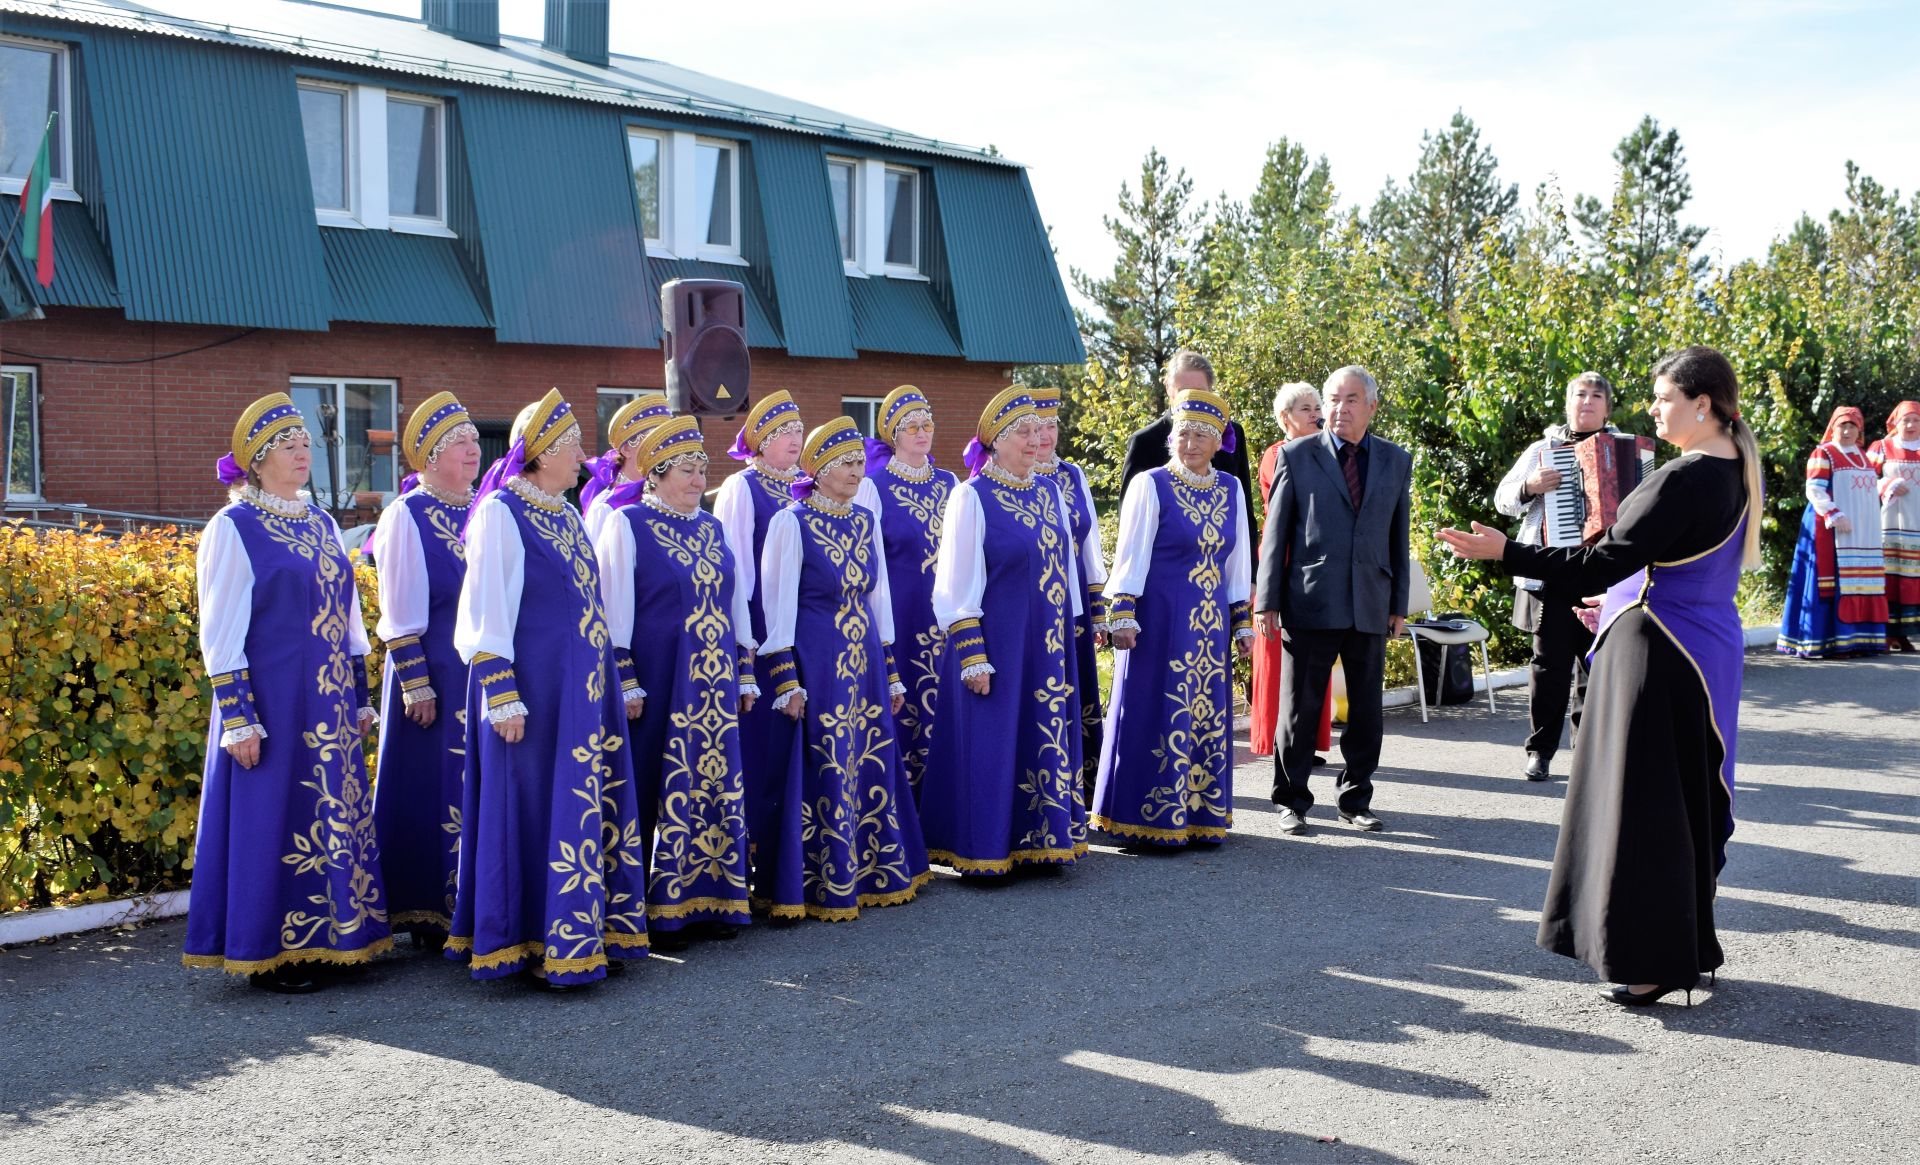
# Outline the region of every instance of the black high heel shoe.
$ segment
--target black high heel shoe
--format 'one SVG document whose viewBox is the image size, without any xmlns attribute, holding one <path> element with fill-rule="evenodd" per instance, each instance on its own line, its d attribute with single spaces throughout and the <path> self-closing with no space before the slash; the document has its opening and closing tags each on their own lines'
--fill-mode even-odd
<svg viewBox="0 0 1920 1165">
<path fill-rule="evenodd" d="M 1610 990 L 1606 997 L 1613 1002 L 1624 1006 L 1635 1007 L 1649 1006 L 1674 991 L 1685 991 L 1686 1006 L 1690 1008 L 1693 985 L 1664 985 L 1643 993 L 1635 993 L 1628 985 L 1621 985 Z"/>
</svg>

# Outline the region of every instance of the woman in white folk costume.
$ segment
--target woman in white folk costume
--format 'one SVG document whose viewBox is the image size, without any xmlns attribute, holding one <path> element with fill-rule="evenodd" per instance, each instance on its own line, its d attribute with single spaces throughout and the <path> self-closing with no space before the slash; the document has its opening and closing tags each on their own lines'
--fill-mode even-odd
<svg viewBox="0 0 1920 1165">
<path fill-rule="evenodd" d="M 580 509 L 590 537 L 596 539 L 609 514 L 626 505 L 640 501 L 646 482 L 645 472 L 639 468 L 634 454 L 640 439 L 655 426 L 672 416 L 666 397 L 659 393 L 642 393 L 622 405 L 611 417 L 608 427 L 608 449 L 585 462 L 590 477 L 579 489 Z"/>
<path fill-rule="evenodd" d="M 1807 461 L 1805 492 L 1808 500 L 1789 578 L 1777 646 L 1779 652 L 1807 658 L 1845 658 L 1886 652 L 1888 611 L 1881 530 L 1880 480 L 1861 444 L 1865 418 L 1858 408 L 1844 405 L 1834 410 L 1822 439 Z"/>
<path fill-rule="evenodd" d="M 469 666 L 461 845 L 455 911 L 446 954 L 469 963 L 474 978 L 496 978 L 525 970 L 557 989 L 599 981 L 622 955 L 640 955 L 647 949 L 645 845 L 626 740 L 625 678 L 617 674 L 594 555 L 578 512 L 563 498 L 583 460 L 578 422 L 556 389 L 518 414 L 509 451 L 484 477 L 472 505 L 466 535 L 468 570 L 459 602 L 454 644 Z"/>
<path fill-rule="evenodd" d="M 217 471 L 231 498 L 201 533 L 197 558 L 201 650 L 216 702 L 206 754 L 184 956 L 185 965 L 248 975 L 256 987 L 283 992 L 310 992 L 322 985 L 314 967 L 364 963 L 392 946 L 361 741 L 374 720 L 365 665 L 369 650 L 352 565 L 336 523 L 300 489 L 309 477 L 312 440 L 289 396 L 276 392 L 253 403 L 241 414 Z"/>
<path fill-rule="evenodd" d="M 1233 653 L 1248 654 L 1253 636 L 1250 605 L 1252 575 L 1247 500 L 1238 479 L 1214 470 L 1211 462 L 1228 424 L 1226 400 L 1207 390 L 1183 390 L 1173 401 L 1169 464 L 1135 475 L 1123 497 L 1113 570 L 1108 581 L 1110 632 L 1115 650 L 1113 693 L 1092 813 L 1093 826 L 1131 843 L 1165 846 L 1221 842 L 1232 824 L 1232 704 Z"/>
<path fill-rule="evenodd" d="M 1869 461 L 1880 474 L 1882 537 L 1887 585 L 1889 647 L 1906 653 L 1914 650 L 1913 637 L 1920 634 L 1920 401 L 1907 400 L 1899 403 L 1887 419 L 1886 436 L 1868 448 Z"/>
<path fill-rule="evenodd" d="M 948 642 L 940 663 L 941 703 L 920 796 L 922 821 L 932 860 L 973 876 L 1003 875 L 1022 865 L 1056 870 L 1086 853 L 1086 816 L 1078 761 L 1080 706 L 1073 684 L 1073 625 L 1083 608 L 1070 527 L 1060 492 L 1032 472 L 1041 448 L 1033 402 L 1023 389 L 1009 388 L 988 402 L 965 457 L 974 476 L 956 486 L 948 502 L 935 571 L 933 603 Z"/>
<path fill-rule="evenodd" d="M 1082 613 L 1076 617 L 1072 656 L 1074 664 L 1073 681 L 1080 705 L 1081 719 L 1080 761 L 1084 798 L 1091 803 L 1101 747 L 1103 711 L 1100 698 L 1095 648 L 1106 644 L 1108 627 L 1102 593 L 1108 578 L 1104 557 L 1099 520 L 1087 475 L 1081 467 L 1058 458 L 1060 392 L 1058 388 L 1036 387 L 1029 390 L 1038 420 L 1039 455 L 1035 465 L 1035 475 L 1058 486 L 1073 537 L 1076 565 L 1081 583 Z"/>
<path fill-rule="evenodd" d="M 764 642 L 766 631 L 759 566 L 770 518 L 792 501 L 791 487 L 801 475 L 798 464 L 804 431 L 798 407 L 786 391 L 776 389 L 751 405 L 728 456 L 748 463 L 746 468 L 729 476 L 715 492 L 713 511 L 721 526 L 735 562 L 736 584 L 746 595 L 750 620 L 746 635 L 756 644 Z M 768 701 L 760 700 L 741 714 L 741 757 L 750 808 L 766 797 L 765 783 L 785 776 L 785 758 L 768 759 L 768 742 L 778 729 Z"/>
<path fill-rule="evenodd" d="M 465 548 L 461 540 L 481 459 L 478 433 L 463 405 L 450 393 L 439 392 L 420 403 L 403 427 L 401 449 L 412 469 L 399 496 L 383 510 L 370 547 L 378 576 L 380 617 L 377 629 L 387 651 L 374 809 L 391 925 L 408 930 L 417 947 L 438 949 L 447 934 L 453 910 L 465 755 L 464 726 L 467 670 L 453 643 L 459 596 L 465 576 Z"/>
<path fill-rule="evenodd" d="M 792 489 L 795 501 L 772 516 L 760 567 L 767 625 L 761 659 L 774 710 L 786 731 L 776 733 L 766 759 L 777 774 L 754 807 L 755 894 L 776 920 L 814 918 L 838 922 L 856 917 L 861 908 L 909 902 L 930 876 L 915 803 L 902 767 L 893 723 L 905 690 L 892 663 L 893 629 L 886 560 L 876 516 L 853 502 L 866 465 L 862 439 L 852 421 L 843 415 L 810 432 L 800 459 L 805 475 Z"/>
<path fill-rule="evenodd" d="M 894 631 L 894 654 L 905 689 L 904 700 L 895 718 L 901 756 L 916 796 L 926 762 L 938 693 L 938 659 L 944 642 L 932 604 L 933 577 L 945 503 L 957 481 L 953 473 L 934 467 L 930 453 L 935 429 L 931 403 L 916 387 L 900 385 L 882 401 L 876 425 L 878 438 L 866 441 L 867 467 L 854 500 L 878 516 L 885 551 Z"/>
<path fill-rule="evenodd" d="M 639 502 L 613 509 L 594 539 L 616 664 L 634 680 L 627 692 L 632 764 L 648 851 L 648 921 L 653 950 L 681 950 L 691 934 L 731 939 L 750 920 L 747 839 L 739 718 L 757 698 L 746 596 L 719 521 L 700 509 L 709 466 L 697 425 L 691 417 L 674 417 L 656 424 L 634 444 L 627 461 L 647 485 Z"/>
</svg>

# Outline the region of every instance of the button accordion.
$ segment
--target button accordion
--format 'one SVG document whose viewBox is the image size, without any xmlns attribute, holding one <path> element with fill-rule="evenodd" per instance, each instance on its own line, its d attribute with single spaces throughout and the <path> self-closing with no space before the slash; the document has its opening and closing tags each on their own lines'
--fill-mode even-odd
<svg viewBox="0 0 1920 1165">
<path fill-rule="evenodd" d="M 1541 467 L 1557 470 L 1561 476 L 1560 486 L 1544 495 L 1543 537 L 1547 546 L 1575 546 L 1592 542 L 1616 521 L 1619 502 L 1655 469 L 1654 454 L 1655 442 L 1649 437 L 1600 433 L 1574 444 L 1551 449 L 1542 453 Z"/>
</svg>

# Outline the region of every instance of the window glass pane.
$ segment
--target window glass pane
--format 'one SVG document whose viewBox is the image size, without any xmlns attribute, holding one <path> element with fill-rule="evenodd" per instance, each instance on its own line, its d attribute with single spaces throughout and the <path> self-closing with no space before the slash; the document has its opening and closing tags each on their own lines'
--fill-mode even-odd
<svg viewBox="0 0 1920 1165">
<path fill-rule="evenodd" d="M 876 435 L 876 426 L 879 407 L 883 402 L 883 398 L 842 398 L 842 409 L 844 415 L 854 420 L 856 426 L 865 436 L 872 437 Z"/>
<path fill-rule="evenodd" d="M 346 94 L 342 91 L 302 88 L 299 92 L 302 119 L 315 204 L 316 208 L 346 210 L 350 207 L 347 196 L 346 121 Z"/>
<path fill-rule="evenodd" d="M 735 244 L 733 237 L 733 150 L 728 147 L 700 143 L 696 150 L 697 192 L 696 206 L 707 208 L 706 245 L 732 248 Z"/>
<path fill-rule="evenodd" d="M 658 241 L 662 238 L 660 208 L 662 183 L 661 140 L 653 136 L 637 133 L 629 133 L 630 164 L 642 221 L 644 236 L 647 240 Z"/>
<path fill-rule="evenodd" d="M 386 451 L 377 455 L 372 452 L 370 430 L 394 431 L 394 389 L 390 385 L 375 383 L 347 383 L 342 394 L 341 430 L 344 439 L 343 476 L 343 504 L 352 504 L 352 493 L 358 491 L 395 491 L 394 462 L 391 443 L 386 445 Z"/>
<path fill-rule="evenodd" d="M 0 374 L 0 421 L 7 443 L 6 456 L 7 478 L 5 492 L 8 498 L 35 498 L 40 494 L 35 387 L 35 374 L 30 370 L 10 370 Z"/>
<path fill-rule="evenodd" d="M 326 429 L 322 422 L 321 404 L 335 402 L 335 386 L 326 384 L 296 383 L 290 385 L 289 394 L 302 414 L 306 426 L 312 437 L 310 485 L 315 503 L 325 507 L 334 506 L 331 489 L 334 465 L 338 460 L 338 448 L 333 448 L 331 457 L 325 439 Z"/>
<path fill-rule="evenodd" d="M 55 52 L 14 44 L 0 44 L 0 175 L 22 179 L 33 166 L 47 123 L 49 111 L 57 107 L 60 85 L 59 55 Z M 67 177 L 63 146 L 64 135 L 56 124 L 50 161 L 54 177 L 63 181 Z"/>
<path fill-rule="evenodd" d="M 638 390 L 611 390 L 603 389 L 598 392 L 597 404 L 598 430 L 601 450 L 611 448 L 610 431 L 611 422 L 614 414 L 629 401 L 638 395 Z"/>
<path fill-rule="evenodd" d="M 388 138 L 389 212 L 394 215 L 440 219 L 440 106 L 411 101 L 389 100 L 387 104 Z"/>
<path fill-rule="evenodd" d="M 829 161 L 828 166 L 832 202 L 844 260 L 851 262 L 856 260 L 855 201 L 854 187 L 855 167 L 850 163 Z"/>
<path fill-rule="evenodd" d="M 889 170 L 886 175 L 886 231 L 885 262 L 890 265 L 917 267 L 917 173 Z"/>
</svg>

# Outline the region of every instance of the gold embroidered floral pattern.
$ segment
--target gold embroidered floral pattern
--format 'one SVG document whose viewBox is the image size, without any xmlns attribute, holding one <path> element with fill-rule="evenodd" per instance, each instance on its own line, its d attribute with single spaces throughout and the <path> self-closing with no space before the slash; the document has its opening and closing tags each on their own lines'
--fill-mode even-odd
<svg viewBox="0 0 1920 1165">
<path fill-rule="evenodd" d="M 746 861 L 739 844 L 745 833 L 743 793 L 733 760 L 738 754 L 735 633 L 723 595 L 731 560 L 718 523 L 710 518 L 688 524 L 675 521 L 644 521 L 658 548 L 688 573 L 695 599 L 681 626 L 694 637 L 695 649 L 685 657 L 686 699 L 670 709 L 655 840 L 654 863 L 649 882 L 649 916 L 655 918 L 677 918 L 700 912 L 736 914 L 747 910 Z"/>
</svg>

